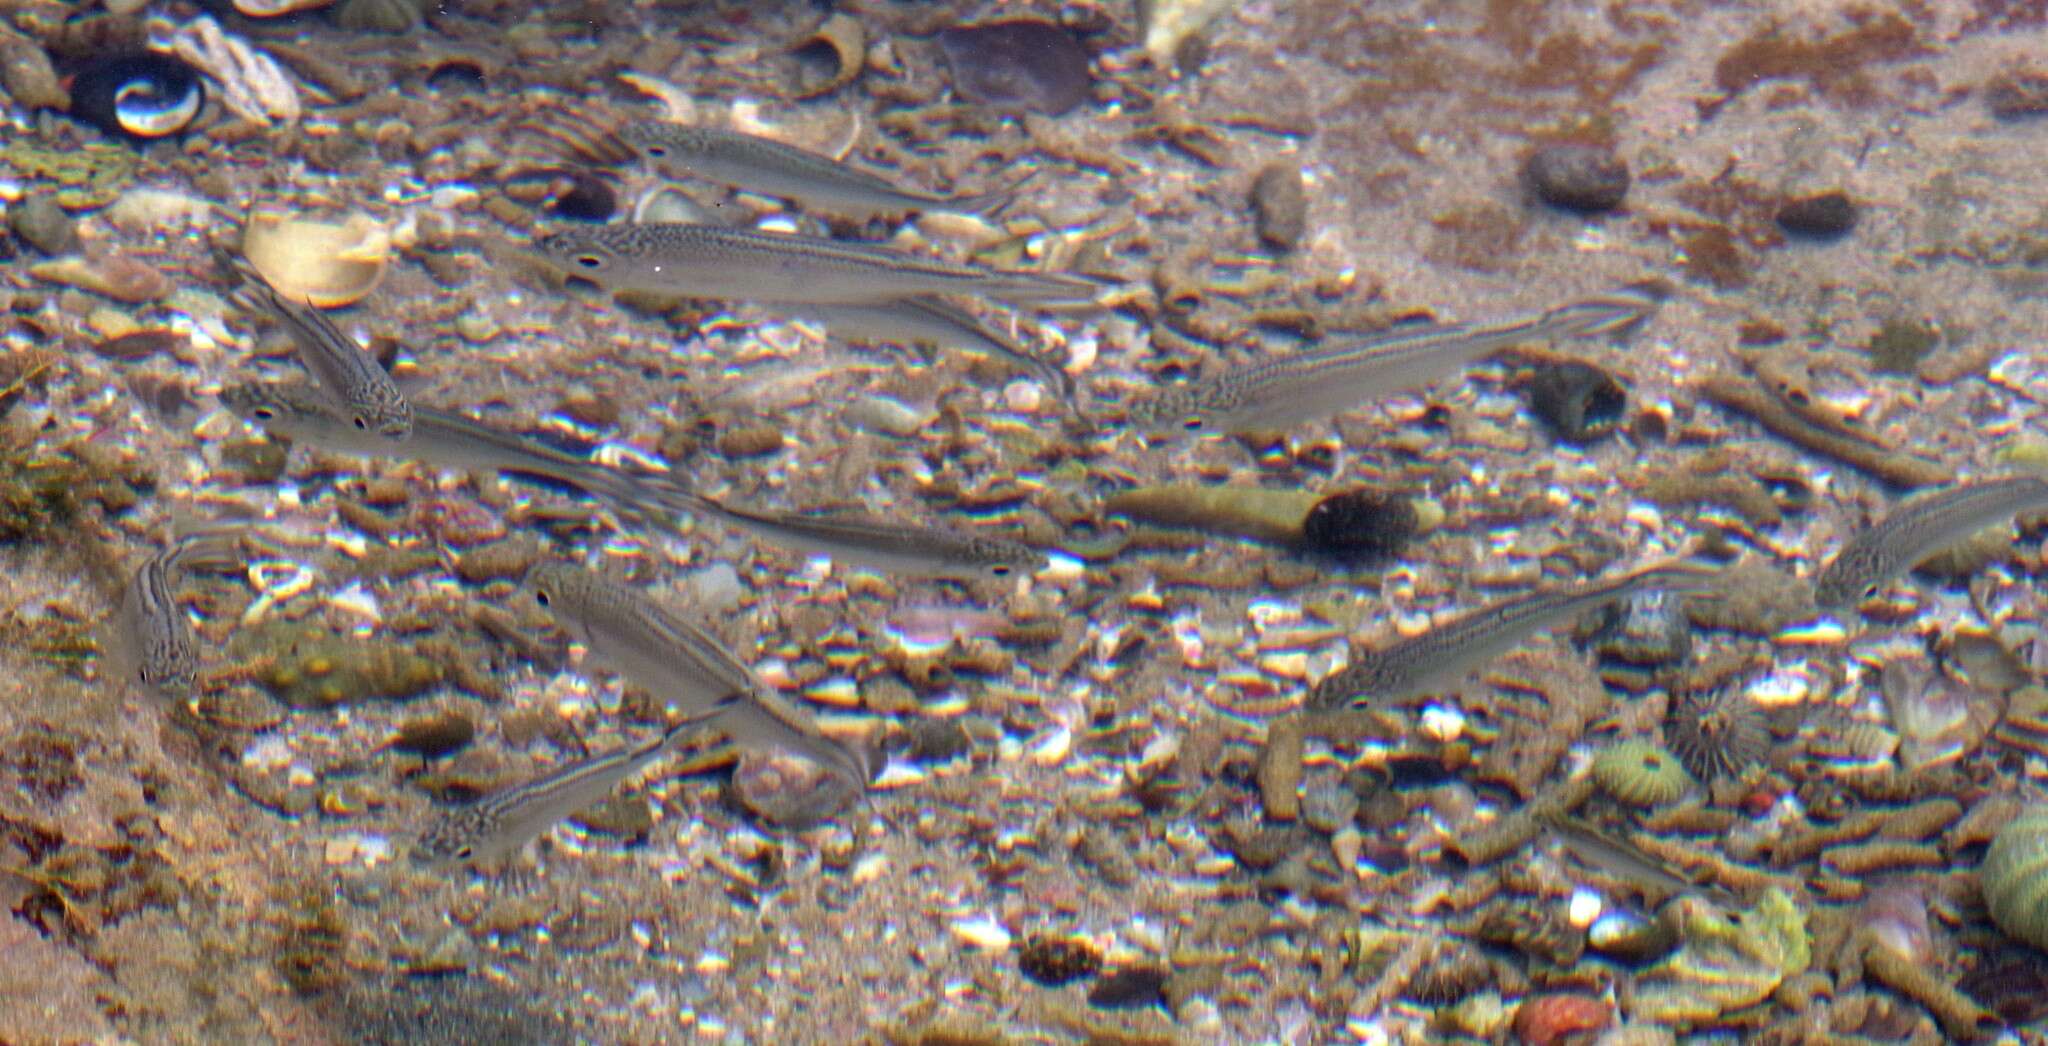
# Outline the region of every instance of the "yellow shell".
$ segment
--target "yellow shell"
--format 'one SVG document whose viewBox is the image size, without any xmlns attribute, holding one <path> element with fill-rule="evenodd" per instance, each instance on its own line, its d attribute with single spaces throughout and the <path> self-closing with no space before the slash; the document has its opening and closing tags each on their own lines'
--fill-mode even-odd
<svg viewBox="0 0 2048 1046">
<path fill-rule="evenodd" d="M 1691 776 L 1672 754 L 1651 741 L 1639 739 L 1619 743 L 1603 750 L 1593 759 L 1592 774 L 1600 789 L 1621 802 L 1637 806 L 1653 806 L 1674 801 L 1683 796 L 1694 784 Z"/>
<path fill-rule="evenodd" d="M 242 254 L 282 295 L 326 309 L 351 304 L 370 294 L 383 279 L 392 247 L 390 229 L 366 215 L 354 214 L 340 224 L 304 220 L 273 212 L 252 213 L 243 235 Z"/>
</svg>

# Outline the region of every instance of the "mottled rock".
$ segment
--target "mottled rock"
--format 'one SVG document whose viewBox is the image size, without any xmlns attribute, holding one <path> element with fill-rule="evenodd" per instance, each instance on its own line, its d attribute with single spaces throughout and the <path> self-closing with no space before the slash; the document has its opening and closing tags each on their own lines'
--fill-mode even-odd
<svg viewBox="0 0 2048 1046">
<path fill-rule="evenodd" d="M 8 228 L 13 234 L 47 255 L 55 256 L 72 253 L 78 249 L 79 241 L 74 223 L 50 194 L 41 194 L 28 197 L 9 207 L 7 211 Z"/>
<path fill-rule="evenodd" d="M 1262 243 L 1282 252 L 1294 250 L 1305 233 L 1307 205 L 1306 188 L 1298 164 L 1278 160 L 1261 170 L 1254 181 L 1251 196 L 1256 231 Z"/>
<path fill-rule="evenodd" d="M 1782 205 L 1776 215 L 1776 221 L 1787 233 L 1818 239 L 1832 239 L 1841 237 L 1851 231 L 1857 220 L 1857 207 L 1847 194 L 1839 190 L 1830 190 L 1790 200 Z"/>
<path fill-rule="evenodd" d="M 1538 200 L 1555 207 L 1584 214 L 1599 213 L 1615 209 L 1623 202 L 1631 182 L 1627 164 L 1604 147 L 1580 144 L 1556 144 L 1541 148 L 1531 155 L 1524 168 L 1524 179 Z"/>
</svg>

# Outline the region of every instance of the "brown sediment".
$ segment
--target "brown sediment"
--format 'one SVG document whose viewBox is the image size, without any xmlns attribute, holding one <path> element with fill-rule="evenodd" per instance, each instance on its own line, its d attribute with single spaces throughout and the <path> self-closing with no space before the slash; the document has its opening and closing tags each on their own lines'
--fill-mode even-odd
<svg viewBox="0 0 2048 1046">
<path fill-rule="evenodd" d="M 1751 417 L 1775 434 L 1806 449 L 1831 457 L 1903 489 L 1942 485 L 1953 482 L 1955 473 L 1941 465 L 1891 450 L 1875 447 L 1836 433 L 1810 421 L 1751 382 L 1726 376 L 1709 378 L 1695 384 L 1694 390 L 1713 402 Z"/>
<path fill-rule="evenodd" d="M 1528 844 L 1542 831 L 1542 818 L 1573 812 L 1590 797 L 1596 786 L 1589 776 L 1565 782 L 1525 804 L 1521 809 L 1505 815 L 1486 829 L 1452 840 L 1445 848 L 1474 869 L 1489 864 Z"/>
<path fill-rule="evenodd" d="M 1834 824 L 1817 827 L 1805 832 L 1783 838 L 1770 847 L 1771 863 L 1781 866 L 1801 863 L 1834 846 L 1862 840 L 1877 833 L 1882 826 L 1888 812 L 1865 810 Z"/>
<path fill-rule="evenodd" d="M 1652 503 L 1668 510 L 1704 503 L 1724 507 L 1740 515 L 1754 527 L 1773 527 L 1782 522 L 1782 515 L 1766 487 L 1753 476 L 1731 467 L 1730 456 L 1722 452 L 1711 452 L 1694 457 L 1684 469 L 1656 473 L 1636 492 Z"/>
<path fill-rule="evenodd" d="M 1699 802 L 1692 802 L 1646 813 L 1639 818 L 1639 827 L 1656 834 L 1721 835 L 1735 824 L 1736 816 L 1732 811 L 1709 806 Z"/>
<path fill-rule="evenodd" d="M 1844 876 L 1860 876 L 1879 872 L 1938 867 L 1946 862 L 1938 847 L 1932 845 L 1882 840 L 1843 845 L 1829 848 L 1822 853 L 1820 858 L 1824 866 L 1831 871 Z"/>
<path fill-rule="evenodd" d="M 1905 995 L 1928 1009 L 1953 1041 L 1971 1041 L 1994 1031 L 1999 1022 L 1956 988 L 1936 976 L 1927 966 L 1902 956 L 1879 943 L 1865 937 L 1862 957 L 1865 976 Z"/>
<path fill-rule="evenodd" d="M 1298 818 L 1300 811 L 1298 788 L 1303 775 L 1302 761 L 1305 732 L 1302 717 L 1287 716 L 1269 725 L 1266 741 L 1260 752 L 1257 775 L 1265 813 L 1269 819 L 1277 821 L 1292 821 Z"/>
<path fill-rule="evenodd" d="M 1989 796 L 1979 801 L 1948 830 L 1944 838 L 1945 848 L 1952 853 L 1973 846 L 1987 846 L 1999 831 L 2026 809 L 2026 802 L 2014 794 Z"/>
<path fill-rule="evenodd" d="M 1899 810 L 1885 811 L 1877 834 L 1887 839 L 1924 840 L 1942 831 L 1962 815 L 1962 805 L 1956 800 L 1945 796 L 1933 798 Z"/>
<path fill-rule="evenodd" d="M 1747 894 L 1775 886 L 1794 896 L 1802 893 L 1802 884 L 1791 878 L 1729 860 L 1717 853 L 1698 850 L 1685 844 L 1639 833 L 1632 840 L 1642 851 L 1676 869 L 1696 882 L 1717 884 L 1739 893 Z"/>
</svg>

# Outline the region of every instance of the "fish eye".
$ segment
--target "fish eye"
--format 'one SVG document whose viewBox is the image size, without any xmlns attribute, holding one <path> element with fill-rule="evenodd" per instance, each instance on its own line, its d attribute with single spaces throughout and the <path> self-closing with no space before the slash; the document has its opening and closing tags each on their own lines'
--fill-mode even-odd
<svg viewBox="0 0 2048 1046">
<path fill-rule="evenodd" d="M 551 604 L 551 598 L 545 590 L 536 589 L 534 597 L 537 605 L 543 608 L 548 608 Z"/>
<path fill-rule="evenodd" d="M 1198 417 L 1192 417 L 1185 420 L 1183 424 L 1185 429 L 1189 431 L 1199 431 L 1203 426 L 1203 420 Z"/>
<path fill-rule="evenodd" d="M 360 416 L 357 416 L 352 419 L 354 427 L 359 430 L 367 430 L 369 426 L 366 419 Z"/>
<path fill-rule="evenodd" d="M 657 145 L 650 145 L 645 148 L 646 154 L 653 159 L 665 158 L 668 152 L 665 146 Z"/>
<path fill-rule="evenodd" d="M 1867 600 L 1875 598 L 1881 592 L 1881 584 L 1873 583 L 1864 587 L 1862 595 L 1863 599 Z"/>
<path fill-rule="evenodd" d="M 1007 577 L 1012 573 L 1013 569 L 1009 564 L 995 564 L 990 569 L 992 574 L 997 577 Z"/>
<path fill-rule="evenodd" d="M 273 408 L 260 406 L 251 409 L 251 413 L 258 421 L 268 421 L 273 420 L 277 417 L 277 413 Z"/>
<path fill-rule="evenodd" d="M 588 253 L 578 255 L 573 259 L 577 265 L 590 270 L 597 270 L 604 267 L 604 260 L 597 255 Z"/>
</svg>

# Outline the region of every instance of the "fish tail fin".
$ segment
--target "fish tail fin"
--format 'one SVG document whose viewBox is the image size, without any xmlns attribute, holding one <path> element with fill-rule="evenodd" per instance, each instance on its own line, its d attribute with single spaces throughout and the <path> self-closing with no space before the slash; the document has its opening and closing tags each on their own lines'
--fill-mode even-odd
<svg viewBox="0 0 2048 1046">
<path fill-rule="evenodd" d="M 1607 293 L 1583 299 L 1553 309 L 1543 315 L 1544 324 L 1552 327 L 1556 336 L 1625 338 L 1632 335 L 1653 316 L 1672 293 L 1671 286 L 1657 279 L 1631 284 Z"/>
<path fill-rule="evenodd" d="M 1000 188 L 979 193 L 955 197 L 946 201 L 945 209 L 951 212 L 986 217 L 993 216 L 1006 208 L 1028 184 L 1035 180 L 1040 171 L 1034 169 Z"/>
<path fill-rule="evenodd" d="M 1058 305 L 1092 307 L 1098 306 L 1100 295 L 1111 287 L 1112 283 L 1078 275 L 1057 273 L 1005 272 L 991 278 L 986 289 L 988 296 L 1017 303 L 1044 306 Z"/>
<path fill-rule="evenodd" d="M 534 134 L 547 139 L 564 150 L 564 157 L 606 167 L 626 166 L 636 161 L 639 154 L 618 136 L 615 122 L 583 107 L 565 107 L 548 111 L 539 116 L 515 125 L 515 131 Z"/>
</svg>

